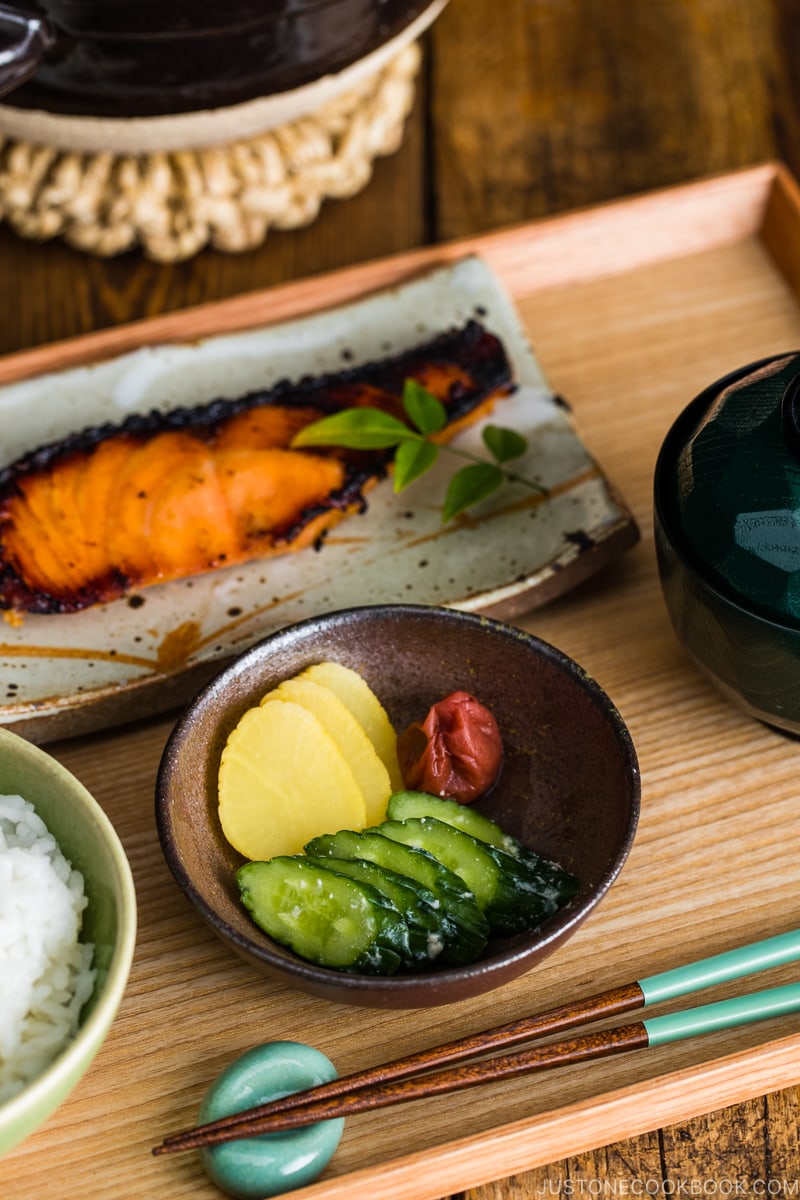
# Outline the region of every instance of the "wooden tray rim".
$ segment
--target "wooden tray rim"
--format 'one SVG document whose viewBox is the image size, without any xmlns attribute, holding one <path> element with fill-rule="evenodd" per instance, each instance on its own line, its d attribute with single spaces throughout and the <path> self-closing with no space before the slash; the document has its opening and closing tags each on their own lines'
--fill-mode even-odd
<svg viewBox="0 0 800 1200">
<path fill-rule="evenodd" d="M 800 283 L 800 186 L 782 163 L 769 162 L 753 167 L 446 244 L 427 247 L 330 273 L 336 281 L 336 304 L 406 281 L 414 275 L 473 253 L 482 256 L 514 297 L 626 272 L 639 267 L 759 236 L 781 274 Z M 347 1200 L 360 1187 L 367 1187 L 382 1200 L 431 1200 L 490 1182 L 788 1086 L 800 1082 L 800 1033 L 620 1088 L 486 1131 L 312 1184 L 293 1193 L 300 1200 Z M 318 310 L 319 276 L 256 291 L 0 357 L 0 385 L 121 354 L 151 343 L 193 339 L 218 333 L 221 317 L 227 329 L 244 329 Z M 775 212 L 793 224 L 796 244 L 786 248 L 782 239 L 770 236 Z M 653 236 L 626 238 L 634 222 Z"/>
<path fill-rule="evenodd" d="M 120 355 L 149 344 L 194 340 L 219 334 L 221 322 L 226 331 L 250 329 L 274 321 L 286 321 L 319 309 L 320 281 L 336 281 L 335 298 L 328 307 L 341 305 L 375 290 L 391 288 L 419 274 L 476 253 L 500 276 L 512 297 L 524 287 L 526 294 L 625 272 L 636 267 L 735 242 L 760 231 L 772 194 L 790 198 L 800 213 L 799 186 L 783 164 L 772 162 L 688 184 L 678 185 L 554 217 L 378 259 L 341 270 L 190 307 L 5 355 L 0 360 L 0 385 Z M 646 240 L 628 236 L 635 225 L 646 227 L 651 235 Z"/>
<path fill-rule="evenodd" d="M 663 1074 L 530 1118 L 525 1118 L 476 1135 L 315 1184 L 295 1193 L 306 1200 L 349 1200 L 354 1188 L 367 1185 L 380 1200 L 431 1200 L 488 1183 L 677 1122 L 687 1120 L 767 1092 L 777 1091 L 800 1082 L 800 1033 L 767 1042 L 756 1048 L 722 1056 L 705 1063 Z M 419 1178 L 434 1162 L 437 1174 L 426 1179 Z"/>
</svg>

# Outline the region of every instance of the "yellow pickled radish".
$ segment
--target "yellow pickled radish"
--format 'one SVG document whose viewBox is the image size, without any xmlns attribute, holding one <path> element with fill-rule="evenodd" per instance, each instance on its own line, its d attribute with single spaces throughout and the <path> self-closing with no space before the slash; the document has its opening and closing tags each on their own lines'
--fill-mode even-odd
<svg viewBox="0 0 800 1200">
<path fill-rule="evenodd" d="M 378 824 L 385 820 L 388 801 L 392 788 L 388 771 L 364 729 L 349 709 L 330 688 L 307 678 L 293 678 L 283 682 L 264 697 L 261 702 L 292 701 L 307 709 L 315 716 L 337 745 L 363 793 L 367 824 Z"/>
<path fill-rule="evenodd" d="M 247 711 L 231 734 L 222 755 L 219 776 L 219 817 L 225 838 L 245 857 L 255 861 L 299 853 L 309 840 L 323 832 L 363 828 L 367 821 L 363 793 L 342 753 L 315 715 L 295 702 L 262 704 Z"/>
<path fill-rule="evenodd" d="M 363 678 L 355 671 L 335 662 L 322 662 L 305 669 L 299 677 L 322 685 L 333 691 L 353 715 L 365 731 L 388 772 L 392 791 L 402 790 L 403 786 L 397 755 L 397 737 L 388 715 L 375 694 Z"/>
</svg>

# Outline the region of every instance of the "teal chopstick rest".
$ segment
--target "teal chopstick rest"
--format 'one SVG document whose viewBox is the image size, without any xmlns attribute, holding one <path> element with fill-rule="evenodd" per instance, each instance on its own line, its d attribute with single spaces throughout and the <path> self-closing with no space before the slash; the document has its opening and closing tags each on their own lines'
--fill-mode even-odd
<svg viewBox="0 0 800 1200">
<path fill-rule="evenodd" d="M 322 1172 L 337 1148 L 344 1128 L 344 1119 L 331 1119 L 293 1130 L 237 1140 L 201 1149 L 201 1160 L 208 1176 L 219 1189 L 237 1200 L 261 1200 L 309 1184 Z M 204 1096 L 199 1113 L 199 1124 L 206 1123 L 336 1079 L 338 1074 L 329 1059 L 319 1051 L 303 1043 L 279 1041 L 254 1047 L 227 1067 Z"/>
</svg>

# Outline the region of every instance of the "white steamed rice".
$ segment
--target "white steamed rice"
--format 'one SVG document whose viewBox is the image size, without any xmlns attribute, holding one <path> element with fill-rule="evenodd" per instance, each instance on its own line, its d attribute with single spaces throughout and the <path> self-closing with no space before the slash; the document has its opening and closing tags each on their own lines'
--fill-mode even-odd
<svg viewBox="0 0 800 1200">
<path fill-rule="evenodd" d="M 95 972 L 92 966 L 93 946 L 79 942 L 82 914 L 87 902 L 82 874 L 71 867 L 32 805 L 19 796 L 0 795 L 0 1104 L 14 1096 L 53 1060 L 77 1031 L 81 1008 L 93 991 Z"/>
</svg>

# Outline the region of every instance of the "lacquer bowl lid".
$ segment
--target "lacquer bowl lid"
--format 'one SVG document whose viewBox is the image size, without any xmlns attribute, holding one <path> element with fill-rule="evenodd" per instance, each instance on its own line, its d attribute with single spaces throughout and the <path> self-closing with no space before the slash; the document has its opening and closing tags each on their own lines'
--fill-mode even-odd
<svg viewBox="0 0 800 1200">
<path fill-rule="evenodd" d="M 737 606 L 775 623 L 800 629 L 800 353 L 789 353 L 748 365 L 708 387 L 684 410 L 664 440 L 656 470 L 657 513 L 675 550 L 711 588 Z"/>
</svg>

